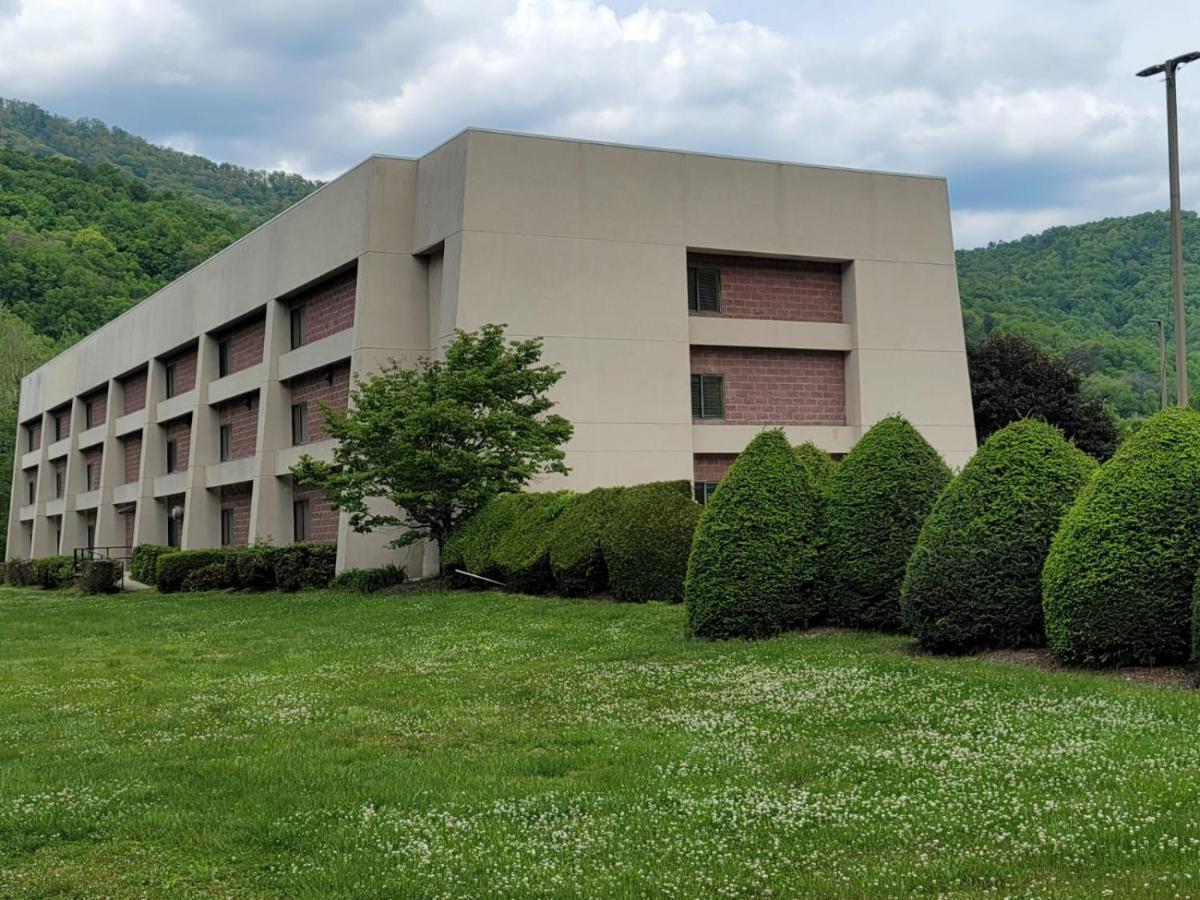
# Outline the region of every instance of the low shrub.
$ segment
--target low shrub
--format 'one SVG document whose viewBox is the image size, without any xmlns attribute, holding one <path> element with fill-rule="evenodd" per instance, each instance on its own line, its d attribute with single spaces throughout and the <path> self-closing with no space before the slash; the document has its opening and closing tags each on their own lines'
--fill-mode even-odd
<svg viewBox="0 0 1200 900">
<path fill-rule="evenodd" d="M 896 631 L 901 625 L 900 590 L 907 564 L 921 528 L 934 503 L 950 479 L 951 473 L 937 452 L 911 424 L 897 415 L 879 421 L 862 437 L 829 477 L 825 515 L 825 540 L 822 552 L 822 581 L 827 592 L 829 619 L 838 626 Z"/>
<path fill-rule="evenodd" d="M 1050 544 L 1064 514 L 1097 467 L 1095 461 L 1067 441 L 1055 427 L 1027 419 L 1007 426 L 990 436 L 938 499 L 924 525 L 908 565 L 901 593 L 902 611 L 906 626 L 926 650 L 962 652 L 985 647 L 1017 647 L 1044 644 L 1041 575 Z"/>
<path fill-rule="evenodd" d="M 547 593 L 554 588 L 554 579 L 549 560 L 549 546 L 561 514 L 569 508 L 576 498 L 575 493 L 559 492 L 531 494 L 532 499 L 499 536 L 492 551 L 492 558 L 500 579 L 510 591 L 535 594 Z"/>
<path fill-rule="evenodd" d="M 13 586 L 22 587 L 34 585 L 34 569 L 32 560 L 13 559 L 8 561 L 5 568 L 5 577 L 8 584 Z"/>
<path fill-rule="evenodd" d="M 602 539 L 604 558 L 613 595 L 619 600 L 636 602 L 653 601 L 676 603 L 683 601 L 684 583 L 693 537 L 702 507 L 692 499 L 690 492 L 681 491 L 677 482 L 659 482 L 626 488 L 618 494 Z"/>
<path fill-rule="evenodd" d="M 155 583 L 161 593 L 171 593 L 185 590 L 185 583 L 192 573 L 208 566 L 219 565 L 225 570 L 224 587 L 232 586 L 233 580 L 228 571 L 231 552 L 221 549 L 198 549 L 170 553 L 160 555 L 157 562 Z"/>
<path fill-rule="evenodd" d="M 309 542 L 281 546 L 274 552 L 276 585 L 279 590 L 290 592 L 305 588 L 327 588 L 334 578 L 336 565 L 336 543 Z"/>
<path fill-rule="evenodd" d="M 259 541 L 232 551 L 231 563 L 234 573 L 234 580 L 238 588 L 245 590 L 259 592 L 274 590 L 276 586 L 276 560 L 277 548 L 269 542 Z"/>
<path fill-rule="evenodd" d="M 603 592 L 610 587 L 603 551 L 602 538 L 622 489 L 618 487 L 605 487 L 595 489 L 577 497 L 556 519 L 553 531 L 549 538 L 548 553 L 549 564 L 558 592 L 567 597 L 587 596 Z"/>
<path fill-rule="evenodd" d="M 509 493 L 495 497 L 473 516 L 453 535 L 449 538 L 443 548 L 442 561 L 443 572 L 451 573 L 458 569 L 489 578 L 498 579 L 501 574 L 494 560 L 494 550 L 497 543 L 517 517 L 529 507 L 538 503 L 537 494 L 521 493 Z"/>
<path fill-rule="evenodd" d="M 58 555 L 39 558 L 34 561 L 34 583 L 39 587 L 45 589 L 57 589 L 72 585 L 74 581 L 74 561 L 72 557 Z"/>
<path fill-rule="evenodd" d="M 1187 660 L 1190 651 L 1193 583 L 1200 560 L 1200 412 L 1176 407 L 1154 414 L 1136 433 L 1128 437 L 1077 498 L 1053 539 L 1043 572 L 1043 598 L 1047 641 L 1057 657 L 1067 663 L 1100 666 L 1155 664 Z"/>
<path fill-rule="evenodd" d="M 132 578 L 145 585 L 154 585 L 156 580 L 157 564 L 159 557 L 165 554 L 179 552 L 178 548 L 169 547 L 164 545 L 148 544 L 140 544 L 134 548 L 131 558 L 130 571 Z"/>
<path fill-rule="evenodd" d="M 819 615 L 817 584 L 818 490 L 807 470 L 796 462 L 796 457 L 782 430 L 768 430 L 757 435 L 734 462 L 699 518 L 688 564 L 685 591 L 689 631 L 698 636 L 711 638 L 766 637 L 790 626 L 805 626 Z"/>
<path fill-rule="evenodd" d="M 395 565 L 390 564 L 382 567 L 365 569 L 353 569 L 347 570 L 336 576 L 330 584 L 331 588 L 359 593 L 374 593 L 405 582 L 406 574 L 404 569 Z"/>
<path fill-rule="evenodd" d="M 122 561 L 106 559 L 87 559 L 82 562 L 80 570 L 79 585 L 83 593 L 91 595 L 116 593 L 120 590 L 122 575 Z"/>
<path fill-rule="evenodd" d="M 230 559 L 217 562 L 213 562 L 190 571 L 184 578 L 181 589 L 185 592 L 197 592 L 221 590 L 233 587 L 230 566 Z"/>
</svg>

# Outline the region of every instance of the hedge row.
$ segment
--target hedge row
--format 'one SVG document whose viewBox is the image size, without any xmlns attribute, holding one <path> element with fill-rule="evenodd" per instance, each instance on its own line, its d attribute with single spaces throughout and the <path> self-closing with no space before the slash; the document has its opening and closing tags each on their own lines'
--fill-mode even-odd
<svg viewBox="0 0 1200 900">
<path fill-rule="evenodd" d="M 155 561 L 152 583 L 163 593 L 234 589 L 261 591 L 277 589 L 290 592 L 303 588 L 319 588 L 329 586 L 333 579 L 336 562 L 336 545 L 325 543 L 301 543 L 281 546 L 259 543 L 242 548 L 230 549 L 202 549 L 183 551 L 144 545 L 135 549 L 134 558 L 138 559 L 138 549 L 147 548 L 142 560 L 153 557 Z"/>
<path fill-rule="evenodd" d="M 701 507 L 691 498 L 688 482 L 661 482 L 624 488 L 600 488 L 581 495 L 568 492 L 506 494 L 495 498 L 453 535 L 443 548 L 442 567 L 448 573 L 463 571 L 503 583 L 510 590 L 528 593 L 557 592 L 567 596 L 587 596 L 611 591 L 617 600 L 681 602 L 689 550 Z"/>
</svg>

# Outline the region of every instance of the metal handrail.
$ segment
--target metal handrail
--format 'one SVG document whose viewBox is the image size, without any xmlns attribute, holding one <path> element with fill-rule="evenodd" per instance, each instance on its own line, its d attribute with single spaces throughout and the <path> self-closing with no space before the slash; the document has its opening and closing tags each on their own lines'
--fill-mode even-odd
<svg viewBox="0 0 1200 900">
<path fill-rule="evenodd" d="M 124 591 L 124 578 L 127 564 L 132 558 L 132 547 L 127 545 L 112 545 L 114 546 L 76 548 L 73 552 L 73 568 L 78 575 L 83 561 L 100 559 L 118 561 L 123 563 L 120 567 L 120 589 Z M 118 555 L 112 551 L 123 551 Z"/>
</svg>

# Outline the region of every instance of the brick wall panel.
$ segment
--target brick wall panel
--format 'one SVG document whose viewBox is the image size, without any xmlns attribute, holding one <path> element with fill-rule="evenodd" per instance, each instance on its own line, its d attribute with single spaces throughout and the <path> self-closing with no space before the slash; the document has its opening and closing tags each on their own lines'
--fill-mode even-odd
<svg viewBox="0 0 1200 900">
<path fill-rule="evenodd" d="M 83 451 L 83 468 L 84 480 L 87 481 L 87 465 L 92 465 L 92 475 L 91 482 L 85 485 L 84 491 L 96 490 L 100 485 L 101 469 L 103 457 L 103 446 L 96 446 Z"/>
<path fill-rule="evenodd" d="M 70 436 L 71 430 L 71 422 L 70 405 L 59 409 L 51 413 L 52 421 L 57 422 L 57 427 L 52 429 L 51 436 L 52 440 L 61 440 Z"/>
<path fill-rule="evenodd" d="M 85 405 L 89 400 L 92 404 L 91 428 L 105 423 L 107 414 L 107 386 L 84 396 L 82 399 Z M 86 426 L 86 413 L 84 421 Z"/>
<path fill-rule="evenodd" d="M 134 512 L 124 513 L 122 517 L 124 520 L 124 543 L 126 547 L 132 547 L 134 542 L 134 534 L 135 516 Z"/>
<path fill-rule="evenodd" d="M 841 352 L 784 350 L 757 348 L 691 347 L 691 373 L 696 374 L 718 374 L 724 376 L 725 398 L 724 419 L 695 421 L 732 424 L 771 425 L 845 425 L 845 354 Z"/>
<path fill-rule="evenodd" d="M 141 371 L 131 374 L 122 380 L 123 398 L 123 409 L 125 415 L 145 408 L 147 384 L 147 373 L 144 367 Z"/>
<path fill-rule="evenodd" d="M 190 419 L 182 418 L 163 426 L 166 440 L 175 440 L 177 445 L 176 456 L 176 471 L 183 471 L 188 469 L 190 453 Z"/>
<path fill-rule="evenodd" d="M 249 368 L 261 362 L 263 358 L 265 338 L 265 315 L 220 334 L 219 339 L 228 339 L 230 343 L 229 362 L 229 374 Z"/>
<path fill-rule="evenodd" d="M 198 352 L 196 346 L 189 348 L 163 360 L 163 366 L 174 363 L 176 372 L 175 381 L 175 396 L 186 393 L 195 387 Z"/>
<path fill-rule="evenodd" d="M 26 425 L 27 433 L 27 442 L 29 451 L 37 450 L 41 448 L 42 440 L 42 425 L 40 420 Z"/>
<path fill-rule="evenodd" d="M 232 425 L 231 443 L 232 460 L 255 455 L 256 449 L 259 404 L 257 392 L 249 396 L 249 408 L 246 397 L 234 399 L 221 404 L 218 409 L 220 425 Z"/>
<path fill-rule="evenodd" d="M 291 300 L 289 306 L 304 305 L 304 343 L 308 344 L 352 327 L 354 322 L 356 287 L 356 271 L 351 271 L 323 282 Z"/>
<path fill-rule="evenodd" d="M 222 510 L 228 509 L 233 511 L 233 529 L 231 546 L 244 546 L 248 543 L 250 514 L 253 485 L 249 482 L 222 486 L 220 490 L 220 506 Z"/>
<path fill-rule="evenodd" d="M 293 486 L 293 500 L 308 499 L 310 507 L 310 541 L 327 542 L 336 542 L 337 536 L 339 513 L 328 501 L 322 491 L 318 488 Z"/>
<path fill-rule="evenodd" d="M 124 483 L 130 483 L 138 480 L 140 476 L 140 460 L 142 449 L 142 436 L 140 432 L 122 438 L 124 462 Z"/>
<path fill-rule="evenodd" d="M 736 458 L 738 454 L 694 454 L 694 482 L 719 482 L 723 477 Z"/>
<path fill-rule="evenodd" d="M 347 408 L 350 384 L 350 368 L 348 364 L 342 364 L 333 368 L 331 380 L 329 370 L 322 370 L 297 377 L 289 382 L 290 404 L 307 402 L 307 433 L 309 442 L 324 440 L 327 436 L 323 417 L 317 401 L 323 401 L 335 409 L 343 410 Z"/>
<path fill-rule="evenodd" d="M 795 321 L 843 322 L 842 283 L 842 266 L 838 263 L 766 258 L 689 254 L 689 265 L 715 266 L 721 270 L 721 311 L 717 313 L 692 313 L 696 315 Z"/>
</svg>

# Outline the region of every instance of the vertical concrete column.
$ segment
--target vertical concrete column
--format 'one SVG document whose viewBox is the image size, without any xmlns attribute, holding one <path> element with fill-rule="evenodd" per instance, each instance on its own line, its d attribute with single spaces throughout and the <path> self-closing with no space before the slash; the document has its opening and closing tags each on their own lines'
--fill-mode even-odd
<svg viewBox="0 0 1200 900">
<path fill-rule="evenodd" d="M 120 381 L 110 378 L 106 396 L 105 434 L 100 477 L 100 503 L 97 509 L 96 530 L 96 547 L 111 547 L 125 544 L 124 524 L 113 503 L 113 488 L 124 481 L 124 457 L 120 440 L 116 436 L 116 421 L 123 409 L 123 391 Z"/>
<path fill-rule="evenodd" d="M 267 376 L 261 388 L 256 443 L 255 471 L 251 504 L 249 530 L 249 541 L 270 540 L 277 544 L 292 543 L 291 500 L 291 484 L 275 475 L 276 452 L 290 445 L 289 394 L 279 379 L 278 359 L 290 349 L 290 323 L 288 306 L 278 300 L 271 300 L 266 311 L 264 362 Z"/>
<path fill-rule="evenodd" d="M 16 429 L 16 434 L 13 445 L 13 469 L 11 481 L 9 520 L 7 524 L 7 536 L 4 560 L 16 557 L 25 558 L 29 549 L 23 546 L 19 513 L 20 507 L 27 504 L 26 479 L 20 464 L 27 445 L 25 427 L 18 422 Z"/>
<path fill-rule="evenodd" d="M 167 535 L 165 513 L 162 505 L 154 498 L 154 479 L 165 472 L 166 440 L 157 422 L 157 404 L 165 398 L 165 371 L 162 362 L 153 358 L 148 365 L 141 458 L 139 464 L 139 475 L 140 487 L 135 516 L 134 533 L 134 544 L 165 544 Z"/>
<path fill-rule="evenodd" d="M 36 507 L 32 537 L 31 558 L 40 558 L 58 553 L 56 531 L 54 525 L 46 514 L 46 505 L 49 500 L 54 499 L 54 467 L 50 464 L 48 452 L 52 430 L 52 418 L 49 413 L 42 413 L 42 432 L 36 492 Z"/>
<path fill-rule="evenodd" d="M 65 477 L 65 501 L 62 522 L 62 544 L 59 551 L 62 555 L 72 555 L 75 550 L 87 546 L 86 518 L 78 513 L 75 506 L 77 495 L 86 490 L 86 471 L 83 454 L 79 448 L 79 435 L 84 429 L 84 405 L 78 396 L 71 401 L 69 447 Z"/>
<path fill-rule="evenodd" d="M 220 547 L 220 504 L 215 492 L 207 490 L 207 467 L 219 461 L 219 414 L 208 402 L 208 386 L 218 375 L 218 342 L 210 335 L 204 334 L 199 337 L 195 392 L 196 400 L 191 419 L 189 459 L 184 517 L 181 543 L 184 549 Z"/>
</svg>

